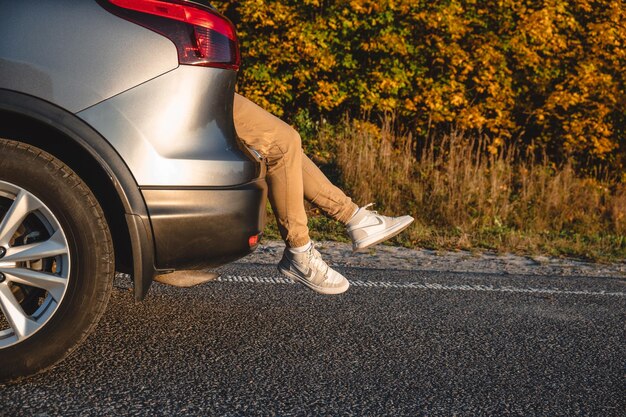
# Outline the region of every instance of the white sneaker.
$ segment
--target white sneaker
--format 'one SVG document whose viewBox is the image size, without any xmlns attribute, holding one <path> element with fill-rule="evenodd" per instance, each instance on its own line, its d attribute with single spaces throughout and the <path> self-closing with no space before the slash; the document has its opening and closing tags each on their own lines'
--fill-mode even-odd
<svg viewBox="0 0 626 417">
<path fill-rule="evenodd" d="M 373 204 L 370 204 L 358 209 L 352 218 L 346 223 L 348 233 L 353 243 L 353 251 L 360 251 L 390 238 L 398 234 L 410 225 L 415 219 L 408 215 L 397 217 L 391 217 L 383 216 L 374 211 L 366 210 Z"/>
<path fill-rule="evenodd" d="M 278 265 L 278 270 L 284 275 L 307 286 L 318 293 L 327 294 L 339 294 L 345 292 L 349 287 L 349 281 L 339 273 L 328 266 L 322 259 L 320 254 L 314 247 L 313 242 L 307 251 L 299 253 L 295 253 L 286 248 L 282 258 Z"/>
</svg>

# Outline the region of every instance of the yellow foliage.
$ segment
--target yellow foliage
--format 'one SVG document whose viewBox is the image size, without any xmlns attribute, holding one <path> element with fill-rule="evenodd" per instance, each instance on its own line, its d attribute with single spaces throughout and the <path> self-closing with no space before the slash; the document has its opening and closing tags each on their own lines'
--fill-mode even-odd
<svg viewBox="0 0 626 417">
<path fill-rule="evenodd" d="M 289 118 L 305 108 L 314 117 L 338 117 L 347 112 L 354 114 L 365 112 L 374 117 L 393 111 L 405 126 L 419 136 L 447 130 L 452 126 L 491 137 L 493 149 L 498 150 L 497 141 L 520 141 L 545 147 L 557 158 L 568 156 L 626 161 L 626 13 L 622 0 L 571 0 L 500 0 L 494 3 L 471 0 L 448 0 L 441 2 L 406 0 L 351 0 L 347 1 L 297 0 L 218 0 L 211 3 L 235 16 L 244 59 L 238 89 L 271 111 Z"/>
</svg>

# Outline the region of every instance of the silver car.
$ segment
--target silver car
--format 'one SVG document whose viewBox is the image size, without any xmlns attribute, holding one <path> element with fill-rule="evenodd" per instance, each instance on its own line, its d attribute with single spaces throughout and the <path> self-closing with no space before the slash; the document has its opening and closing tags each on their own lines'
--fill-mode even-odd
<svg viewBox="0 0 626 417">
<path fill-rule="evenodd" d="M 265 220 L 266 187 L 264 165 L 257 154 L 237 141 L 232 116 L 235 82 L 240 61 L 237 38 L 232 24 L 204 1 L 160 0 L 0 0 L 0 309 L 0 381 L 13 380 L 45 370 L 68 355 L 91 332 L 106 308 L 116 270 L 133 275 L 135 299 L 142 301 L 156 275 L 217 266 L 246 255 L 256 248 Z"/>
</svg>

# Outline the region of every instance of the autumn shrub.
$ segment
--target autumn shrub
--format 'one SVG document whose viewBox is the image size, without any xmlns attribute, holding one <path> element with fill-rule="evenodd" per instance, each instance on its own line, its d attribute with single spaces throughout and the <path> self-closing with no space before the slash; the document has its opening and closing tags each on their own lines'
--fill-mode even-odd
<svg viewBox="0 0 626 417">
<path fill-rule="evenodd" d="M 485 138 L 488 152 L 494 153 L 507 143 L 519 142 L 541 153 L 547 151 L 552 160 L 559 161 L 574 157 L 578 166 L 588 167 L 608 159 L 615 169 L 622 169 L 626 153 L 626 86 L 626 12 L 622 1 L 562 0 L 439 0 L 218 0 L 212 2 L 236 22 L 241 42 L 244 62 L 239 83 L 240 91 L 269 110 L 292 121 L 326 118 L 337 121 L 345 112 L 355 116 L 366 114 L 373 120 L 390 111 L 397 115 L 396 121 L 421 138 L 448 131 L 451 126 Z"/>
</svg>

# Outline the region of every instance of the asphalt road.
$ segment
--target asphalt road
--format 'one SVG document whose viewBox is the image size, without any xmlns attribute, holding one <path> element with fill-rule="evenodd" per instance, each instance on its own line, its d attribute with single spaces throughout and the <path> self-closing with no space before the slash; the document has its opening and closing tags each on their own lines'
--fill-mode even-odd
<svg viewBox="0 0 626 417">
<path fill-rule="evenodd" d="M 0 416 L 206 415 L 237 416 L 345 415 L 372 416 L 464 415 L 626 416 L 626 281 L 612 278 L 503 276 L 493 275 L 339 268 L 354 284 L 344 296 L 319 296 L 301 286 L 283 282 L 271 266 L 235 264 L 224 268 L 221 280 L 185 290 L 156 284 L 145 302 L 136 305 L 128 288 L 115 288 L 106 317 L 91 338 L 67 360 L 52 371 L 16 385 L 0 386 Z"/>
</svg>

